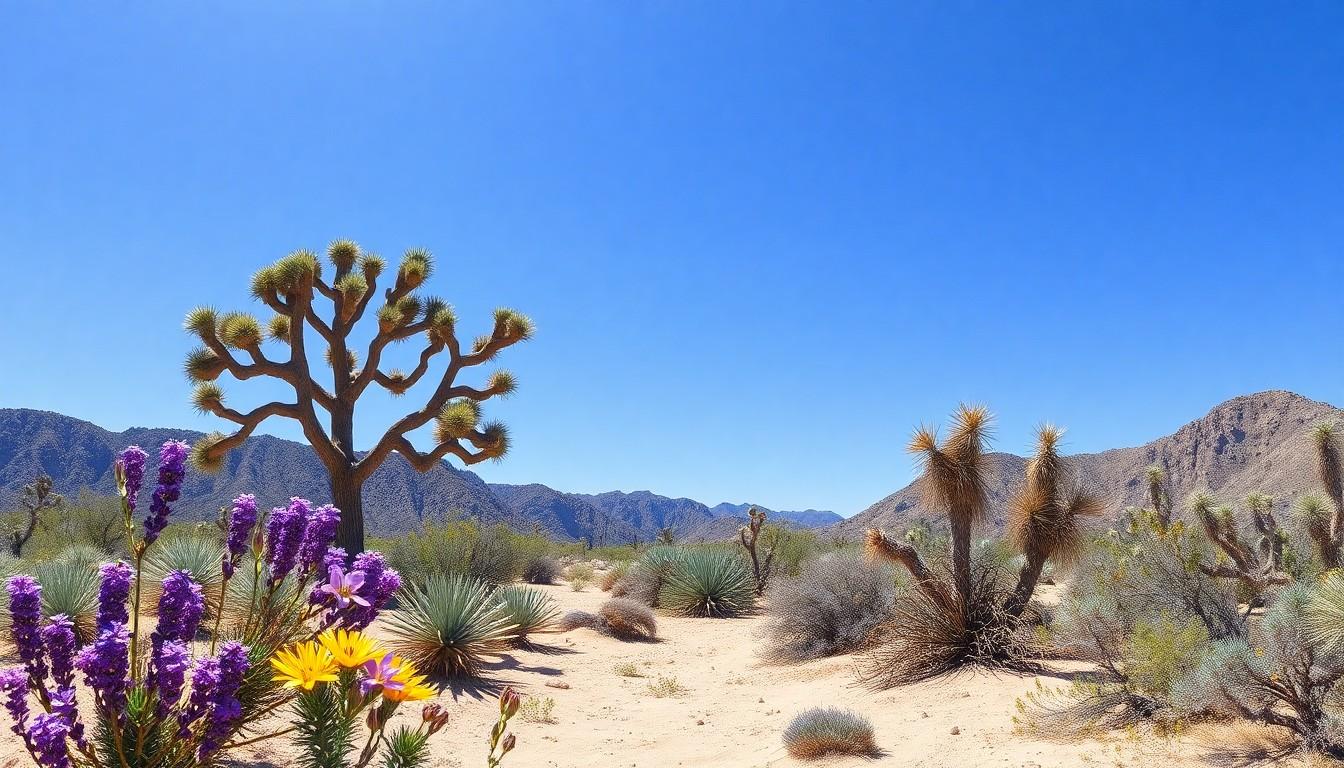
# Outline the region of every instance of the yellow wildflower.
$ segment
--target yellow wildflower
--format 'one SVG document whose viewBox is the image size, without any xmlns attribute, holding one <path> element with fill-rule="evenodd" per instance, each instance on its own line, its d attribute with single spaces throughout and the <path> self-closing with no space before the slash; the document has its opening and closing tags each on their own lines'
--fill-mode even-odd
<svg viewBox="0 0 1344 768">
<path fill-rule="evenodd" d="M 276 672 L 272 680 L 283 683 L 290 688 L 300 688 L 310 691 L 320 682 L 333 681 L 337 680 L 337 667 L 332 653 L 315 642 L 309 641 L 279 651 L 271 658 L 270 662 Z"/>
<path fill-rule="evenodd" d="M 384 688 L 382 694 L 385 699 L 395 702 L 418 701 L 430 698 L 435 695 L 435 691 L 424 683 L 428 680 L 425 675 L 419 674 L 414 665 L 400 657 L 396 657 L 392 663 L 398 670 L 392 679 L 401 684 L 400 689 Z"/>
<path fill-rule="evenodd" d="M 356 630 L 334 629 L 325 630 L 317 639 L 323 647 L 330 652 L 336 664 L 345 668 L 359 667 L 369 660 L 381 656 L 383 652 L 373 639 Z"/>
</svg>

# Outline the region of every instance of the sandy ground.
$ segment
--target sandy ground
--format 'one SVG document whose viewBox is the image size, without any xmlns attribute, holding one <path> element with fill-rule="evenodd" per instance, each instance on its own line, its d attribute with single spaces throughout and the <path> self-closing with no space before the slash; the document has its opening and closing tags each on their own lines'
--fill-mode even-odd
<svg viewBox="0 0 1344 768">
<path fill-rule="evenodd" d="M 803 766 L 785 753 L 779 735 L 794 713 L 822 704 L 851 708 L 871 718 L 882 755 L 876 758 L 834 757 L 811 763 L 829 768 L 859 765 L 964 768 L 972 766 L 1031 768 L 1063 766 L 1209 766 L 1193 739 L 1175 740 L 1121 733 L 1070 743 L 1045 742 L 1013 731 L 1014 700 L 1035 687 L 1036 677 L 978 674 L 875 693 L 855 685 L 855 658 L 846 655 L 790 666 L 764 664 L 755 651 L 765 618 L 695 619 L 660 616 L 658 643 L 621 642 L 586 629 L 543 637 L 546 648 L 512 651 L 489 662 L 485 681 L 444 689 L 439 700 L 452 714 L 452 723 L 435 737 L 432 767 L 475 768 L 485 765 L 486 735 L 497 713 L 494 694 L 508 684 L 530 697 L 554 700 L 553 722 L 512 721 L 519 746 L 505 760 L 506 768 L 660 768 L 664 766 Z M 235 751 L 235 765 L 284 767 L 293 764 L 293 751 L 283 737 Z M 608 596 L 593 586 L 580 593 L 561 585 L 542 588 L 565 609 L 595 610 Z M 27 757 L 7 727 L 0 739 L 0 768 L 28 765 Z M 661 677 L 674 678 L 684 691 L 661 698 L 649 690 Z M 623 676 L 616 667 L 633 663 L 639 677 Z M 410 705 L 397 718 L 418 718 L 419 707 Z M 1044 685 L 1062 685 L 1061 678 L 1043 677 Z"/>
</svg>

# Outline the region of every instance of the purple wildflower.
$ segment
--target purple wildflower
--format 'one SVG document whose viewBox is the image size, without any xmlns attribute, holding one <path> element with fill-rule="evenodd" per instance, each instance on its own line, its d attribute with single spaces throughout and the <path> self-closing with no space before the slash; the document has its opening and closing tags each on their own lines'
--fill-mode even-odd
<svg viewBox="0 0 1344 768">
<path fill-rule="evenodd" d="M 132 583 L 133 572 L 130 566 L 123 562 L 108 562 L 100 566 L 100 587 L 98 599 L 97 627 L 100 631 L 108 628 L 115 624 L 126 624 L 129 620 L 127 605 Z"/>
<path fill-rule="evenodd" d="M 360 688 L 362 693 L 367 696 L 376 687 L 380 687 L 384 690 L 400 691 L 404 689 L 404 682 L 395 679 L 401 668 L 393 664 L 395 657 L 392 652 L 388 652 L 380 659 L 370 659 L 361 666 L 366 676 L 360 681 Z"/>
<path fill-rule="evenodd" d="M 131 514 L 135 513 L 139 493 L 142 485 L 147 454 L 139 446 L 131 445 L 121 452 L 117 460 L 119 471 L 124 489 L 126 506 Z"/>
<path fill-rule="evenodd" d="M 0 691 L 5 695 L 4 706 L 13 721 L 11 729 L 16 735 L 25 736 L 29 713 L 28 690 L 28 673 L 21 667 L 10 667 L 0 671 Z"/>
<path fill-rule="evenodd" d="M 370 551 L 357 555 L 352 564 L 352 570 L 364 572 L 364 583 L 360 593 L 370 602 L 369 606 L 350 605 L 341 623 L 346 627 L 353 629 L 362 629 L 371 624 L 381 610 L 401 586 L 401 579 L 398 572 L 386 566 L 386 561 L 380 553 Z"/>
<path fill-rule="evenodd" d="M 19 655 L 35 684 L 41 684 L 48 672 L 39 628 L 41 620 L 41 586 L 33 577 L 26 575 L 16 575 L 9 579 L 6 586 L 10 601 L 10 611 L 12 623 L 12 631 Z"/>
<path fill-rule="evenodd" d="M 166 717 L 170 709 L 176 705 L 180 699 L 187 672 L 190 665 L 190 656 L 188 647 L 185 643 L 175 640 L 166 641 L 155 651 L 151 663 L 150 675 L 158 692 L 158 714 L 161 718 Z"/>
<path fill-rule="evenodd" d="M 200 660 L 192 679 L 192 692 L 187 706 L 178 718 L 181 731 L 185 737 L 194 721 L 204 718 L 205 722 L 197 758 L 202 763 L 222 745 L 235 726 L 242 713 L 241 703 L 237 695 L 250 664 L 245 647 L 234 640 L 223 644 L 218 656 Z"/>
<path fill-rule="evenodd" d="M 144 523 L 144 543 L 148 545 L 153 543 L 166 526 L 171 512 L 171 504 L 180 498 L 181 487 L 185 472 L 185 462 L 189 449 L 186 442 L 169 440 L 162 445 L 159 457 L 158 483 L 152 497 L 150 511 Z"/>
<path fill-rule="evenodd" d="M 294 496 L 287 507 L 277 507 L 273 509 L 267 523 L 267 545 L 266 558 L 272 584 L 279 583 L 293 569 L 301 544 L 311 506 L 310 502 Z"/>
<path fill-rule="evenodd" d="M 253 494 L 241 494 L 233 500 L 228 522 L 226 539 L 227 551 L 223 561 L 223 571 L 225 578 L 232 578 L 236 564 L 245 552 L 257 518 L 257 506 Z"/>
<path fill-rule="evenodd" d="M 59 688 L 50 698 L 52 712 L 65 720 L 69 729 L 69 736 L 82 751 L 87 745 L 84 726 L 80 719 L 75 688 L 72 686 Z"/>
<path fill-rule="evenodd" d="M 332 505 L 324 505 L 313 511 L 307 520 L 298 556 L 300 568 L 307 572 L 313 571 L 321 565 L 328 548 L 335 538 L 340 521 L 340 511 Z"/>
<path fill-rule="evenodd" d="M 156 651 L 163 643 L 175 640 L 187 644 L 196 636 L 205 608 L 202 587 L 194 581 L 188 571 L 174 570 L 163 580 L 163 590 L 158 602 L 158 623 L 151 637 L 153 647 Z"/>
<path fill-rule="evenodd" d="M 75 666 L 84 672 L 86 682 L 98 695 L 99 701 L 106 711 L 113 713 L 121 712 L 125 706 L 129 667 L 128 657 L 129 631 L 126 625 L 117 623 L 105 628 L 94 643 L 81 649 L 75 658 Z"/>
<path fill-rule="evenodd" d="M 64 717 L 55 714 L 41 713 L 34 718 L 26 735 L 41 768 L 71 768 L 67 744 L 70 728 L 69 724 Z"/>
<path fill-rule="evenodd" d="M 338 610 L 352 604 L 367 607 L 371 605 L 370 601 L 360 594 L 365 582 L 365 574 L 361 571 L 355 570 L 346 575 L 339 566 L 334 565 L 329 568 L 329 582 L 318 588 L 335 599 Z"/>
<path fill-rule="evenodd" d="M 50 663 L 53 680 L 59 688 L 72 687 L 74 680 L 74 669 L 73 665 L 76 642 L 72 621 L 65 614 L 58 614 L 50 619 L 48 624 L 40 631 Z"/>
</svg>

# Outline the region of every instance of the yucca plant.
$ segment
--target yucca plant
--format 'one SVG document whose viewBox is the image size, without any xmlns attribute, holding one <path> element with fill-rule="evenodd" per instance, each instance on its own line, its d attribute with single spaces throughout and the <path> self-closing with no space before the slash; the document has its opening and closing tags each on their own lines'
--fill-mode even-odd
<svg viewBox="0 0 1344 768">
<path fill-rule="evenodd" d="M 696 550 L 690 552 L 669 570 L 659 592 L 659 604 L 663 609 L 689 616 L 712 617 L 734 616 L 749 612 L 754 608 L 755 580 L 743 559 L 735 554 L 718 550 Z"/>
<path fill-rule="evenodd" d="M 162 590 L 162 582 L 172 571 L 186 571 L 202 587 L 206 600 L 206 618 L 212 620 L 219 607 L 223 585 L 222 563 L 225 553 L 225 548 L 222 543 L 208 536 L 196 535 L 183 535 L 165 539 L 145 557 L 143 565 L 144 583 L 142 587 L 142 611 L 152 613 Z"/>
<path fill-rule="evenodd" d="M 686 555 L 686 551 L 674 546 L 659 545 L 651 548 L 635 563 L 630 567 L 625 575 L 613 586 L 612 593 L 614 597 L 624 597 L 641 602 L 653 608 L 659 607 L 659 597 L 665 578 L 671 571 Z"/>
<path fill-rule="evenodd" d="M 45 618 L 65 613 L 74 623 L 76 636 L 81 643 L 91 642 L 96 637 L 96 617 L 98 609 L 99 574 L 96 566 L 77 559 L 58 559 L 37 565 L 33 573 L 43 586 L 42 599 L 42 611 Z"/>
<path fill-rule="evenodd" d="M 504 611 L 492 598 L 492 592 L 483 581 L 460 574 L 430 577 L 423 586 L 412 586 L 402 591 L 400 607 L 388 613 L 386 623 L 395 649 L 422 670 L 448 677 L 476 675 L 483 656 L 506 648 L 515 631 Z"/>
<path fill-rule="evenodd" d="M 505 617 L 512 628 L 512 642 L 517 645 L 524 646 L 528 644 L 530 635 L 556 631 L 556 622 L 560 615 L 558 607 L 553 599 L 540 590 L 516 585 L 502 588 L 495 592 L 495 598 Z"/>
</svg>

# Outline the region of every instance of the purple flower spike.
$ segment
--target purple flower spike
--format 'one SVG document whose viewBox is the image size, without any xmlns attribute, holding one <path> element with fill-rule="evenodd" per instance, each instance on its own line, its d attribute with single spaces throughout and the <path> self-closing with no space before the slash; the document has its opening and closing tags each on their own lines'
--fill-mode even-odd
<svg viewBox="0 0 1344 768">
<path fill-rule="evenodd" d="M 125 624 L 114 624 L 102 631 L 95 642 L 79 651 L 74 665 L 84 673 L 86 682 L 96 693 L 100 702 L 107 711 L 117 713 L 125 709 L 129 669 L 128 655 L 129 641 L 129 631 Z"/>
<path fill-rule="evenodd" d="M 148 545 L 153 543 L 167 525 L 172 503 L 179 499 L 185 472 L 185 463 L 189 450 L 187 442 L 170 440 L 164 443 L 160 451 L 160 462 L 158 472 L 158 482 L 151 501 L 150 512 L 144 523 L 144 543 Z"/>
<path fill-rule="evenodd" d="M 101 631 L 115 624 L 127 624 L 129 620 L 127 604 L 131 589 L 133 572 L 128 564 L 120 562 L 109 562 L 100 565 L 100 587 L 98 601 L 97 628 Z"/>
<path fill-rule="evenodd" d="M 226 542 L 227 546 L 227 554 L 224 559 L 224 577 L 232 577 L 235 566 L 246 550 L 257 519 L 257 506 L 253 494 L 242 494 L 234 499 L 228 521 Z"/>
<path fill-rule="evenodd" d="M 53 680 L 59 688 L 67 688 L 72 686 L 74 681 L 74 657 L 76 642 L 72 621 L 65 614 L 58 614 L 50 619 L 48 624 L 40 631 L 50 663 Z"/>
<path fill-rule="evenodd" d="M 306 573 L 315 570 L 322 564 L 323 557 L 335 538 L 340 521 L 340 511 L 332 505 L 325 505 L 314 510 L 307 521 L 299 552 L 299 565 Z"/>
<path fill-rule="evenodd" d="M 0 690 L 4 695 L 4 706 L 13 722 L 11 729 L 17 735 L 26 737 L 26 732 L 29 714 L 28 689 L 28 675 L 25 669 L 21 667 L 11 667 L 0 670 Z"/>
<path fill-rule="evenodd" d="M 267 543 L 266 558 L 272 584 L 279 583 L 294 567 L 301 545 L 311 507 L 310 502 L 294 496 L 287 507 L 278 507 L 273 509 L 267 523 Z"/>
<path fill-rule="evenodd" d="M 39 627 L 41 622 L 41 587 L 33 577 L 26 575 L 16 575 L 8 580 L 6 587 L 10 600 L 10 609 L 13 636 L 19 656 L 34 682 L 40 684 L 46 679 L 48 671 Z"/>
<path fill-rule="evenodd" d="M 67 741 L 69 734 L 69 725 L 63 717 L 53 714 L 41 713 L 34 718 L 28 730 L 28 739 L 31 744 L 39 765 L 43 768 L 70 768 L 71 764 L 68 752 Z"/>
<path fill-rule="evenodd" d="M 157 714 L 164 719 L 180 699 L 190 662 L 190 654 L 187 644 L 173 640 L 164 642 L 154 653 L 151 673 L 158 695 Z"/>
<path fill-rule="evenodd" d="M 138 501 L 138 496 L 142 486 L 147 455 L 138 445 L 130 445 L 119 454 L 117 461 L 125 491 L 125 502 L 130 512 L 134 514 Z"/>
<path fill-rule="evenodd" d="M 158 603 L 158 624 L 151 638 L 156 649 L 163 643 L 174 640 L 188 644 L 197 634 L 205 607 L 202 587 L 194 581 L 188 571 L 174 570 L 163 580 L 163 590 Z"/>
<path fill-rule="evenodd" d="M 241 716 L 242 708 L 237 695 L 250 664 L 245 647 L 234 641 L 223 643 L 218 656 L 201 659 L 192 678 L 192 692 L 188 705 L 179 717 L 180 730 L 184 736 L 195 721 L 204 717 L 206 723 L 197 757 L 202 764 L 223 744 Z"/>
</svg>

